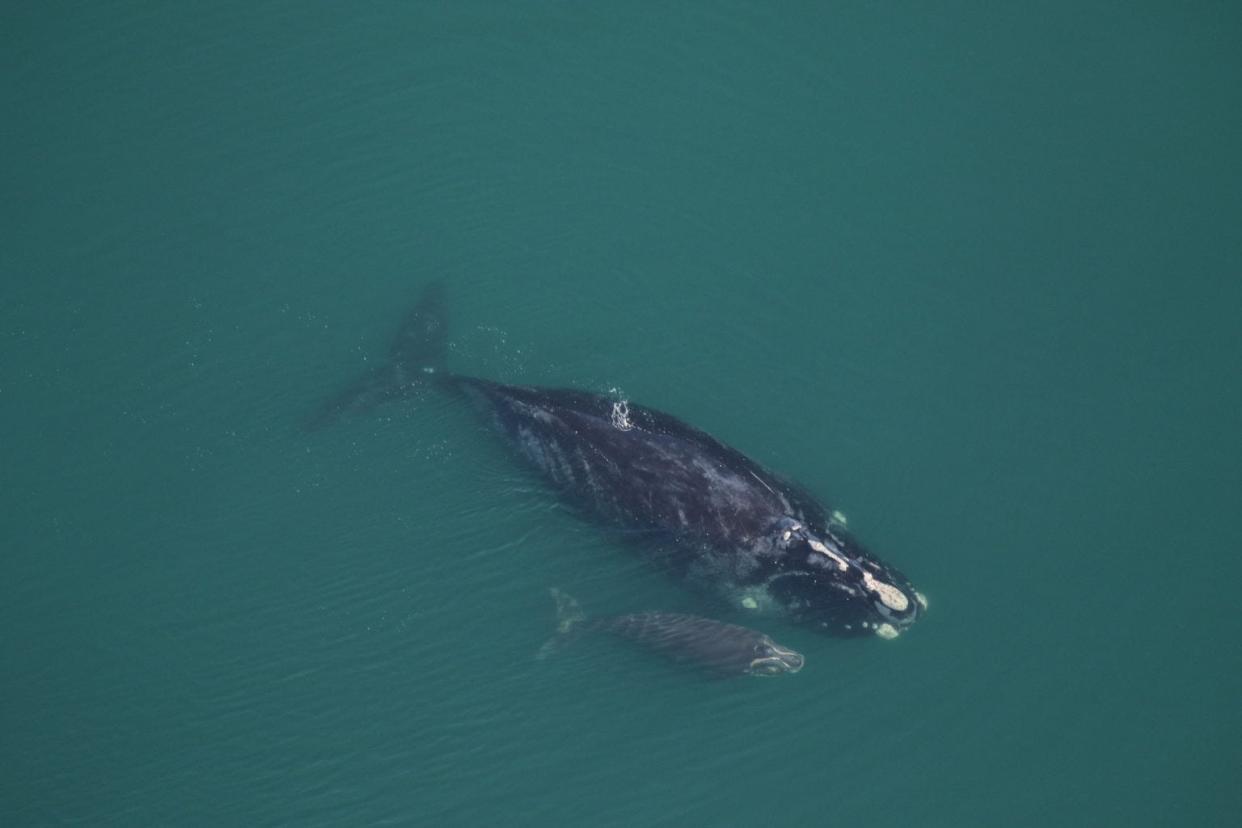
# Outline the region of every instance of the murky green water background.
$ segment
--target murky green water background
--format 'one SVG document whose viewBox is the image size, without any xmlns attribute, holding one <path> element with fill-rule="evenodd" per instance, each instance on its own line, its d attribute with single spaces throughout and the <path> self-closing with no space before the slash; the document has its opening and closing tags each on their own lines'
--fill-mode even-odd
<svg viewBox="0 0 1242 828">
<path fill-rule="evenodd" d="M 1 34 L 0 545 L 0 823 L 7 825 L 1231 825 L 1239 805 L 1239 557 L 1242 257 L 1242 22 L 1230 4 L 783 4 L 391 3 L 31 4 L 7 10 Z M 602 642 L 546 663 L 531 658 L 554 624 L 548 586 L 570 590 L 591 612 L 700 608 L 696 598 L 642 566 L 615 535 L 579 521 L 518 466 L 467 408 L 432 397 L 309 435 L 297 423 L 325 395 L 381 358 L 401 313 L 435 277 L 450 286 L 455 369 L 498 379 L 610 390 L 679 415 L 832 499 L 875 550 L 907 572 L 932 599 L 929 617 L 897 642 L 829 640 L 770 621 L 764 627 L 808 655 L 808 668 L 788 680 L 713 682 Z"/>
</svg>

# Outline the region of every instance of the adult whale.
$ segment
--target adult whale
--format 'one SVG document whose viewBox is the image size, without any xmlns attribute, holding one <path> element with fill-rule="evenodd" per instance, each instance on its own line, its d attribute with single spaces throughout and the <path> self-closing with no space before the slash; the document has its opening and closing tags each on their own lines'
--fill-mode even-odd
<svg viewBox="0 0 1242 828">
<path fill-rule="evenodd" d="M 928 603 L 904 575 L 871 554 L 845 529 L 844 522 L 799 487 L 771 473 L 735 449 L 668 414 L 603 395 L 581 391 L 510 385 L 450 373 L 442 369 L 447 337 L 443 285 L 432 284 L 400 326 L 386 362 L 326 401 L 307 424 L 314 428 L 431 386 L 473 398 L 506 437 L 562 494 L 601 521 L 645 531 L 654 560 L 687 582 L 708 588 L 747 609 L 782 613 L 796 621 L 838 635 L 876 635 L 891 639 L 918 619 Z"/>
</svg>

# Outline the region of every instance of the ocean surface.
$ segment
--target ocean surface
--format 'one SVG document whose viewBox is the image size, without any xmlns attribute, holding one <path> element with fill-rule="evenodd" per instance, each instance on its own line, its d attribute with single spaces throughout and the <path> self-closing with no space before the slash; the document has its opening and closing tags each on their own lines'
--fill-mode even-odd
<svg viewBox="0 0 1242 828">
<path fill-rule="evenodd" d="M 118 826 L 1239 825 L 1242 757 L 1242 436 L 1242 16 L 1236 3 L 501 3 L 139 2 L 10 4 L 0 37 L 0 825 Z M 584 521 L 524 467 L 470 407 L 429 393 L 311 432 L 300 426 L 323 399 L 384 360 L 399 319 L 434 279 L 448 288 L 452 370 L 513 383 L 579 387 L 659 408 L 704 429 L 845 511 L 856 534 L 929 596 L 927 617 L 895 641 L 834 639 L 735 607 L 726 615 L 647 565 L 618 532 Z M 556 626 L 550 587 L 572 593 L 592 616 L 657 608 L 751 622 L 808 657 L 799 675 L 718 681 L 601 638 L 540 662 L 533 656 Z"/>
</svg>

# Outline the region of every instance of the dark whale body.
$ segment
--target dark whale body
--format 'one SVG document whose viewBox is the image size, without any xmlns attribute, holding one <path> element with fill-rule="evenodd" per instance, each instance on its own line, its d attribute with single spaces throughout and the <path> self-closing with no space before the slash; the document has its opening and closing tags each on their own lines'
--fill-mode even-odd
<svg viewBox="0 0 1242 828">
<path fill-rule="evenodd" d="M 515 448 L 568 498 L 598 520 L 650 533 L 653 556 L 674 574 L 753 610 L 782 612 L 794 620 L 840 635 L 877 634 L 891 638 L 918 618 L 927 603 L 904 576 L 869 553 L 828 510 L 803 491 L 713 437 L 665 413 L 603 395 L 576 390 L 517 386 L 446 373 L 441 368 L 446 331 L 442 288 L 434 286 L 407 317 L 391 349 L 389 363 L 329 400 L 310 423 L 316 426 L 431 385 L 472 398 Z"/>
<path fill-rule="evenodd" d="M 766 634 L 741 626 L 698 616 L 665 612 L 646 612 L 585 619 L 576 600 L 555 588 L 552 593 L 557 605 L 559 634 L 540 650 L 540 657 L 545 656 L 584 634 L 602 632 L 627 640 L 675 661 L 697 667 L 721 676 L 757 675 L 766 676 L 798 672 L 806 661 L 800 653 L 776 643 Z"/>
</svg>

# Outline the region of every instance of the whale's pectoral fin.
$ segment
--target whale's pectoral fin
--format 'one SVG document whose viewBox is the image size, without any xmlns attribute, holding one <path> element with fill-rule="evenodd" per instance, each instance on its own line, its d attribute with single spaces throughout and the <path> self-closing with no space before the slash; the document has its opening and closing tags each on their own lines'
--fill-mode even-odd
<svg viewBox="0 0 1242 828">
<path fill-rule="evenodd" d="M 392 367 L 387 365 L 372 371 L 357 379 L 322 402 L 304 422 L 305 430 L 314 430 L 328 426 L 348 417 L 365 413 L 377 406 L 400 395 L 401 391 L 400 385 L 391 377 Z"/>
<path fill-rule="evenodd" d="M 353 382 L 323 402 L 304 423 L 305 428 L 312 430 L 326 426 L 346 417 L 365 413 L 380 404 L 412 394 L 427 386 L 431 379 L 441 373 L 447 349 L 447 323 L 444 305 L 444 285 L 440 282 L 434 282 L 424 290 L 419 300 L 403 320 L 390 347 L 388 361 Z"/>
</svg>

